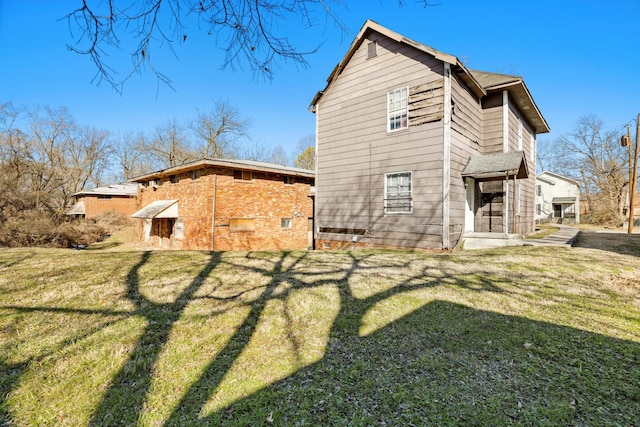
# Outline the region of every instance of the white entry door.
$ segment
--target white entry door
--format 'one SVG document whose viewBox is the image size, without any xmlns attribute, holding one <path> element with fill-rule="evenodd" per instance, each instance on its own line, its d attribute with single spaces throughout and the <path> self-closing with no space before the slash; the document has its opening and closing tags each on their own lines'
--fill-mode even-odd
<svg viewBox="0 0 640 427">
<path fill-rule="evenodd" d="M 474 232 L 475 217 L 474 213 L 475 209 L 475 180 L 471 178 L 467 178 L 466 185 L 465 210 L 465 232 Z"/>
</svg>

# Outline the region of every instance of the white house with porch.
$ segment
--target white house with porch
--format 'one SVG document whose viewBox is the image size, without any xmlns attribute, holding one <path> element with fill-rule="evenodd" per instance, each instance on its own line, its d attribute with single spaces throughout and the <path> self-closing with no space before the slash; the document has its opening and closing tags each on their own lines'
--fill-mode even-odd
<svg viewBox="0 0 640 427">
<path fill-rule="evenodd" d="M 567 224 L 580 223 L 580 187 L 578 182 L 574 180 L 548 171 L 544 171 L 536 176 L 536 208 L 535 217 L 536 223 L 554 222 Z"/>
</svg>

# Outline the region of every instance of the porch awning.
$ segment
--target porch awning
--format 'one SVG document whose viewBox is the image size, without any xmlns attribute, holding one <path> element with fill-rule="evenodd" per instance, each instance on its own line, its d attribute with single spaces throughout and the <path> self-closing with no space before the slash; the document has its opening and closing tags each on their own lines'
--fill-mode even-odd
<svg viewBox="0 0 640 427">
<path fill-rule="evenodd" d="M 146 219 L 161 218 L 178 218 L 178 200 L 157 200 L 144 207 L 144 208 L 136 212 L 131 216 L 134 218 Z"/>
<path fill-rule="evenodd" d="M 82 200 L 77 202 L 70 208 L 64 213 L 67 215 L 85 215 L 85 207 L 84 200 Z"/>
<path fill-rule="evenodd" d="M 462 172 L 462 178 L 468 177 L 481 180 L 490 180 L 501 179 L 514 176 L 519 179 L 528 178 L 528 172 L 525 158 L 523 150 L 505 153 L 489 154 L 470 158 L 468 163 Z"/>
<path fill-rule="evenodd" d="M 564 204 L 575 203 L 576 201 L 576 197 L 555 197 L 552 199 L 552 203 L 557 204 Z"/>
</svg>

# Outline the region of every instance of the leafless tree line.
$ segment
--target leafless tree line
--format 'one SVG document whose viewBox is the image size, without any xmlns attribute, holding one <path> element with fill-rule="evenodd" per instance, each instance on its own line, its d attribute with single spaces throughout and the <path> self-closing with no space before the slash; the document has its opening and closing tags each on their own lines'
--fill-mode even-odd
<svg viewBox="0 0 640 427">
<path fill-rule="evenodd" d="M 149 132 L 115 134 L 77 123 L 66 108 L 37 107 L 32 110 L 9 103 L 0 104 L 0 186 L 3 203 L 27 209 L 60 213 L 68 206 L 74 194 L 84 189 L 113 183 L 124 182 L 136 176 L 203 158 L 240 158 L 289 165 L 289 157 L 281 146 L 274 147 L 264 142 L 251 142 L 248 133 L 250 123 L 232 106 L 225 102 L 217 102 L 210 111 L 199 112 L 193 120 L 183 122 L 176 119 L 170 119 Z"/>
</svg>

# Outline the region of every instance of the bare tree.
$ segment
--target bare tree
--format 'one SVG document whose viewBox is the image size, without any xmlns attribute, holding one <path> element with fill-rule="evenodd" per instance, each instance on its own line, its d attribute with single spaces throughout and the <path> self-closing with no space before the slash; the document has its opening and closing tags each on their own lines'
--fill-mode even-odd
<svg viewBox="0 0 640 427">
<path fill-rule="evenodd" d="M 233 157 L 236 150 L 234 143 L 240 138 L 246 136 L 249 125 L 249 120 L 241 117 L 239 113 L 233 106 L 226 102 L 218 101 L 208 113 L 199 113 L 197 117 L 191 124 L 191 129 L 197 140 L 197 151 L 201 157 L 212 158 L 216 158 Z"/>
<path fill-rule="evenodd" d="M 565 170 L 564 175 L 568 175 L 582 183 L 582 190 L 587 200 L 587 204 L 596 222 L 617 222 L 622 212 L 624 201 L 623 197 L 625 188 L 629 183 L 627 171 L 628 162 L 625 149 L 619 144 L 619 132 L 605 130 L 602 121 L 593 115 L 585 115 L 578 120 L 572 132 L 559 138 L 556 143 L 560 155 L 563 159 Z"/>
<path fill-rule="evenodd" d="M 289 158 L 282 146 L 279 145 L 274 147 L 262 142 L 253 141 L 241 147 L 239 147 L 236 153 L 236 157 L 246 160 L 251 160 L 271 163 L 285 166 L 289 166 Z"/>
<path fill-rule="evenodd" d="M 146 151 L 153 161 L 154 169 L 161 169 L 176 166 L 196 159 L 200 156 L 193 148 L 187 134 L 187 127 L 182 124 L 175 119 L 169 119 L 165 124 L 156 128 L 151 137 L 144 137 L 142 144 L 143 149 Z"/>
<path fill-rule="evenodd" d="M 334 26 L 343 34 L 347 34 L 347 29 L 336 13 L 336 9 L 346 9 L 348 3 L 344 0 L 143 0 L 139 2 L 116 0 L 81 0 L 81 4 L 65 16 L 74 42 L 67 47 L 77 53 L 89 56 L 97 68 L 96 82 L 105 81 L 118 91 L 122 91 L 124 83 L 133 75 L 143 69 L 149 69 L 160 82 L 170 85 L 171 79 L 156 68 L 152 59 L 156 50 L 165 46 L 176 56 L 176 47 L 189 42 L 191 37 L 202 33 L 213 37 L 212 45 L 225 51 L 224 67 L 234 68 L 247 64 L 257 77 L 272 78 L 275 69 L 282 63 L 290 61 L 303 68 L 308 66 L 306 57 L 317 50 L 320 40 L 329 26 Z M 131 68 L 121 74 L 108 62 L 118 55 L 124 49 L 131 61 Z M 304 34 L 298 41 L 313 40 L 308 48 L 296 46 L 289 35 L 281 33 L 280 24 L 286 22 L 289 29 L 296 22 L 299 27 L 288 30 L 294 35 Z M 422 0 L 417 2 L 428 7 L 428 0 Z M 400 6 L 405 5 L 405 0 L 397 0 Z"/>
<path fill-rule="evenodd" d="M 111 151 L 107 132 L 87 127 L 79 127 L 64 107 L 54 109 L 47 107 L 43 109 L 37 108 L 29 111 L 16 108 L 6 103 L 0 110 L 2 148 L 0 158 L 3 180 L 3 191 L 10 191 L 15 193 L 25 208 L 31 207 L 36 210 L 44 209 L 56 213 L 61 212 L 67 205 L 74 194 L 89 185 L 99 185 L 108 162 Z M 18 127 L 18 122 L 22 124 L 22 128 Z"/>
<path fill-rule="evenodd" d="M 152 156 L 145 149 L 145 143 L 146 139 L 143 133 L 134 134 L 128 133 L 117 135 L 114 142 L 114 163 L 112 173 L 112 180 L 115 182 L 124 182 L 134 177 L 153 172 L 156 168 Z"/>
</svg>

